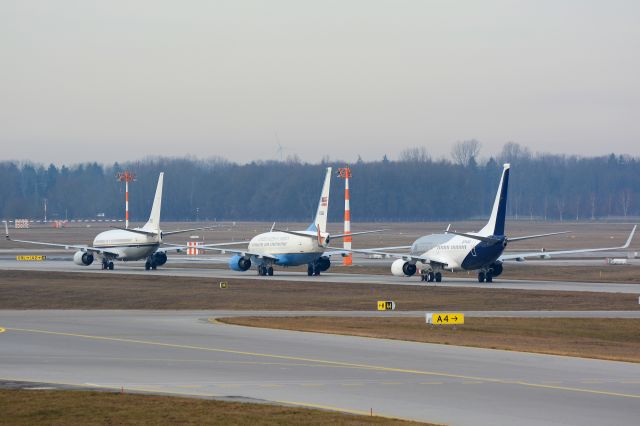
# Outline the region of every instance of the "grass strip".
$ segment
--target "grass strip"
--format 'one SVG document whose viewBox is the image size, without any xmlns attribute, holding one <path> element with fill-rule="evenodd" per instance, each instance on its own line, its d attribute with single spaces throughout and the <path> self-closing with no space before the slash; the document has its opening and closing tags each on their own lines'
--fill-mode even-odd
<svg viewBox="0 0 640 426">
<path fill-rule="evenodd" d="M 330 411 L 265 404 L 230 402 L 195 398 L 88 391 L 54 390 L 0 390 L 0 425 L 30 426 L 35 424 L 64 425 L 80 424 L 89 426 L 94 425 L 250 425 L 325 425 L 329 424 L 342 425 L 358 425 L 371 424 L 400 425 L 423 424 L 380 417 L 373 417 L 339 413 Z"/>
<path fill-rule="evenodd" d="M 237 317 L 218 319 L 222 323 L 259 327 L 382 338 L 440 344 L 498 349 L 633 362 L 640 362 L 640 319 L 568 318 L 466 318 L 463 326 L 432 326 L 425 324 L 424 318 L 388 318 L 318 317 Z"/>
</svg>

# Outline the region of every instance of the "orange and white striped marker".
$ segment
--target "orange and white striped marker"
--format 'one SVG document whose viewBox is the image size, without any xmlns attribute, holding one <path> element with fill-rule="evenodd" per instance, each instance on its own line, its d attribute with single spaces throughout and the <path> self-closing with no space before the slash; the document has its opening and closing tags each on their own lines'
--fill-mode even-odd
<svg viewBox="0 0 640 426">
<path fill-rule="evenodd" d="M 125 181 L 125 228 L 128 228 L 129 224 L 129 199 L 128 182 L 135 181 L 136 177 L 133 173 L 126 171 L 125 172 L 119 173 L 116 176 L 119 181 Z"/>
<path fill-rule="evenodd" d="M 345 179 L 345 201 L 344 224 L 344 232 L 345 236 L 343 239 L 343 247 L 346 249 L 351 249 L 352 240 L 350 224 L 350 204 L 349 183 L 349 179 L 351 176 L 351 172 L 350 168 L 346 167 L 347 168 L 339 168 L 339 176 Z M 343 257 L 343 265 L 348 266 L 352 265 L 352 255 L 350 252 L 348 255 Z"/>
<path fill-rule="evenodd" d="M 200 246 L 200 242 L 194 241 L 188 241 L 187 244 L 187 255 L 198 255 L 200 254 L 200 250 L 198 247 Z"/>
</svg>

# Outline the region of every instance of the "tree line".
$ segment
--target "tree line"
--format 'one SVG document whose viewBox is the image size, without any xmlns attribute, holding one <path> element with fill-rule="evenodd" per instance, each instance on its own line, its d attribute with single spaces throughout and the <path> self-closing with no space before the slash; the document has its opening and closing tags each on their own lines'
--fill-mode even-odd
<svg viewBox="0 0 640 426">
<path fill-rule="evenodd" d="M 485 159 L 478 158 L 480 143 L 472 140 L 455 143 L 450 159 L 432 159 L 425 147 L 410 148 L 402 152 L 397 160 L 384 159 L 368 162 L 359 159 L 351 165 L 351 206 L 353 221 L 449 221 L 486 217 L 490 212 L 503 162 L 510 162 L 512 166 L 507 215 L 517 219 L 558 220 L 589 220 L 635 216 L 640 215 L 640 158 L 624 155 L 589 157 L 535 153 L 517 143 L 506 143 L 499 155 Z M 159 171 L 165 172 L 162 220 L 196 221 L 205 220 L 312 221 L 326 166 L 343 167 L 345 162 L 324 160 L 317 164 L 304 163 L 295 157 L 282 161 L 262 161 L 239 165 L 223 159 L 168 158 L 158 157 L 139 161 L 106 165 L 91 163 L 60 166 L 5 161 L 0 163 L 0 214 L 3 219 L 25 218 L 43 219 L 45 198 L 49 220 L 91 219 L 102 213 L 107 218 L 124 218 L 124 185 L 116 179 L 116 173 L 128 170 L 136 174 L 137 180 L 130 184 L 130 213 L 132 221 L 145 221 L 149 212 Z M 332 222 L 341 222 L 343 215 L 344 187 L 343 180 L 333 177 L 329 217 Z"/>
</svg>

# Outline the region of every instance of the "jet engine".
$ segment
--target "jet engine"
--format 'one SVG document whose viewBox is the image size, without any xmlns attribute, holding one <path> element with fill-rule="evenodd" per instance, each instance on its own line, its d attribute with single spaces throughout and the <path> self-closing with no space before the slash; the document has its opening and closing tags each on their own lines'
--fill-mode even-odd
<svg viewBox="0 0 640 426">
<path fill-rule="evenodd" d="M 496 277 L 500 275 L 503 271 L 503 267 L 502 262 L 499 261 L 494 263 L 490 266 L 490 269 L 494 277 Z"/>
<path fill-rule="evenodd" d="M 330 267 L 330 258 L 326 256 L 323 256 L 317 259 L 317 266 L 319 270 L 323 272 L 329 269 Z"/>
<path fill-rule="evenodd" d="M 153 254 L 153 264 L 156 266 L 160 266 L 164 265 L 167 261 L 167 256 L 165 252 L 157 252 Z"/>
<path fill-rule="evenodd" d="M 251 266 L 251 260 L 239 255 L 234 255 L 236 256 L 231 257 L 228 264 L 231 270 L 240 271 L 244 272 L 248 270 Z"/>
<path fill-rule="evenodd" d="M 75 264 L 82 266 L 88 266 L 92 264 L 94 260 L 94 256 L 90 253 L 81 251 L 77 251 L 74 255 L 73 260 Z"/>
<path fill-rule="evenodd" d="M 402 259 L 398 259 L 393 262 L 391 267 L 391 271 L 394 276 L 412 276 L 416 273 L 417 269 L 416 265 L 408 262 Z"/>
</svg>

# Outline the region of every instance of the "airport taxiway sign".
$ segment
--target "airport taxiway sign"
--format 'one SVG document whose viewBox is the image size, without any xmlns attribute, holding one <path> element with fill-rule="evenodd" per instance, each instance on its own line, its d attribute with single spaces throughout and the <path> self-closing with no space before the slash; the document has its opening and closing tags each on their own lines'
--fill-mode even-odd
<svg viewBox="0 0 640 426">
<path fill-rule="evenodd" d="M 391 301 L 378 301 L 377 303 L 377 307 L 378 311 L 395 310 L 395 302 Z"/>
<path fill-rule="evenodd" d="M 44 255 L 20 255 L 16 256 L 16 261 L 42 261 L 46 260 L 46 256 Z"/>
<path fill-rule="evenodd" d="M 460 313 L 426 313 L 426 323 L 429 324 L 436 325 L 443 324 L 441 325 L 454 324 L 464 324 L 464 314 Z"/>
</svg>

